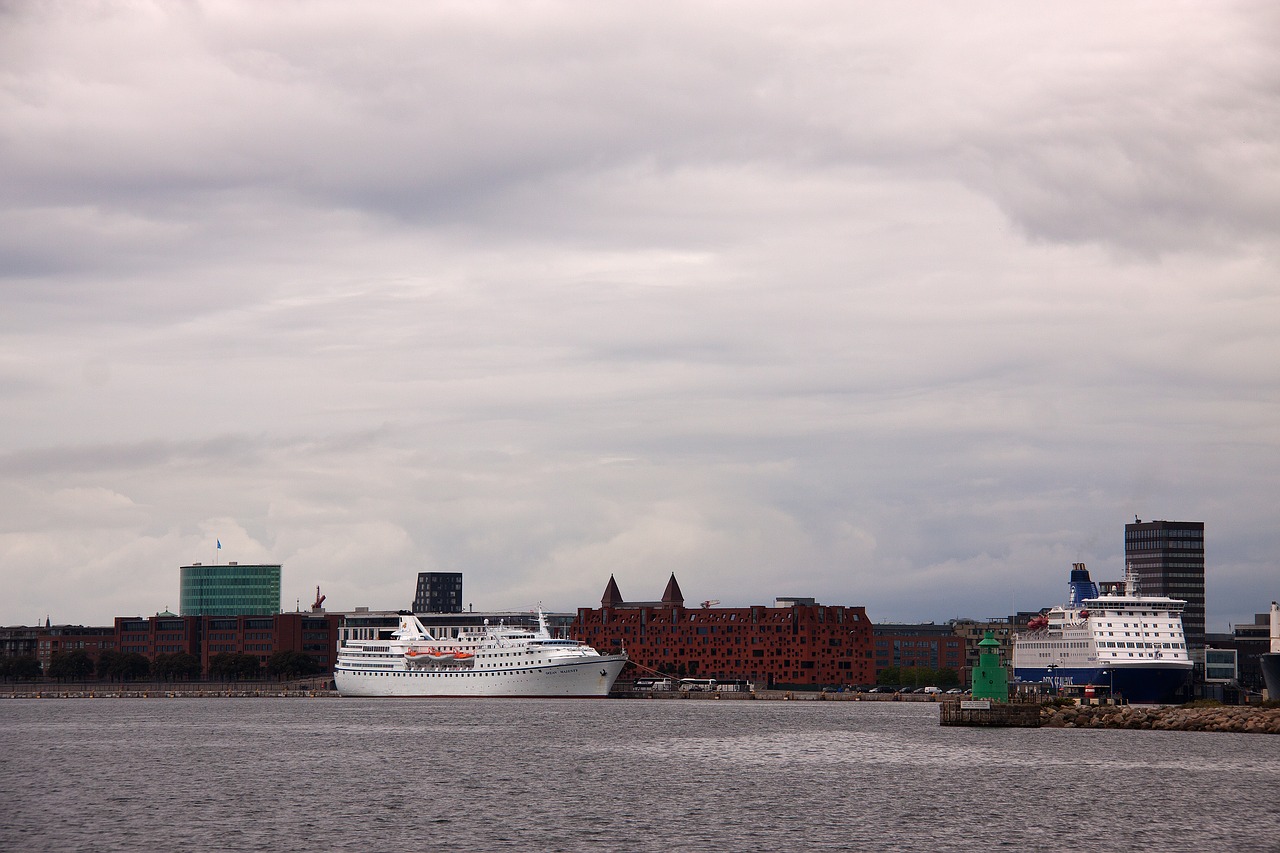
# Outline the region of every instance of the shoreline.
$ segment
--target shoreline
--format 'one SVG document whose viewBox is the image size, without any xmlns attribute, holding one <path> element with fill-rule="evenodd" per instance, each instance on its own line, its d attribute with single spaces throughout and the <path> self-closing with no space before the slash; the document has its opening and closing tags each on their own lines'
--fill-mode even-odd
<svg viewBox="0 0 1280 853">
<path fill-rule="evenodd" d="M 1044 728 L 1093 729 L 1113 729 L 1260 734 L 1280 734 L 1280 709 L 1251 706 L 1209 706 L 1205 707 L 1105 705 L 1040 705 L 1038 720 L 1020 724 Z M 199 687 L 152 684 L 87 686 L 66 688 L 8 686 L 8 690 L 0 690 L 0 700 L 99 699 L 299 698 L 306 699 L 342 699 L 337 691 L 311 683 L 274 685 L 211 685 Z M 949 698 L 940 702 L 933 696 L 898 696 L 892 695 L 771 690 L 750 692 L 627 692 L 606 697 L 616 699 L 730 701 L 754 700 L 773 701 L 908 701 L 941 705 L 959 703 Z"/>
</svg>

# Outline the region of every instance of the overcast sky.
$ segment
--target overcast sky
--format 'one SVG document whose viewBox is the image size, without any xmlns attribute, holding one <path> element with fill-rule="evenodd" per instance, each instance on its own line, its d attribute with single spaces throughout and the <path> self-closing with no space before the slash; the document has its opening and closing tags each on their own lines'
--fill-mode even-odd
<svg viewBox="0 0 1280 853">
<path fill-rule="evenodd" d="M 0 624 L 109 624 L 113 617 L 178 609 L 178 566 L 216 560 L 284 564 L 283 607 L 307 606 L 320 585 L 331 609 L 408 607 L 419 570 L 463 571 L 465 601 L 479 609 L 596 607 L 611 573 L 626 599 L 656 599 L 674 571 L 688 599 L 742 607 L 792 595 L 866 608 L 873 622 L 984 618 L 1063 602 L 1072 561 L 1109 580 L 1123 574 L 1123 525 L 1136 517 L 1205 522 L 1209 631 L 1248 621 L 1280 595 L 1280 10 L 1274 3 L 488 3 L 6 3 L 0 6 Z"/>
</svg>

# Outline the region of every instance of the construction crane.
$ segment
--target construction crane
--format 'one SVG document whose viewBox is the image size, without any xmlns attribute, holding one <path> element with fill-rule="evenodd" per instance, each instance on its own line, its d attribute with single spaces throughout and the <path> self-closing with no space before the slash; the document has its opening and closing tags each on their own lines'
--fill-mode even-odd
<svg viewBox="0 0 1280 853">
<path fill-rule="evenodd" d="M 701 602 L 701 607 L 704 609 L 708 609 L 711 607 L 720 603 L 720 600 L 706 600 Z"/>
</svg>

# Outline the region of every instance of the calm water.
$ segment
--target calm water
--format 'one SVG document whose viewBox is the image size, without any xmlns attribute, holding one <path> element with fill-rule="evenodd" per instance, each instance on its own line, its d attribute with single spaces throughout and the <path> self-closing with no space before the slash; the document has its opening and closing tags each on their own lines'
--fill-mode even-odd
<svg viewBox="0 0 1280 853">
<path fill-rule="evenodd" d="M 1280 739 L 1275 736 L 1113 731 L 941 729 L 933 705 L 849 702 L 260 699 L 155 699 L 147 700 L 0 700 L 0 850 L 321 850 L 402 851 L 471 850 L 789 850 L 803 849 L 1018 850 L 1280 850 Z"/>
</svg>

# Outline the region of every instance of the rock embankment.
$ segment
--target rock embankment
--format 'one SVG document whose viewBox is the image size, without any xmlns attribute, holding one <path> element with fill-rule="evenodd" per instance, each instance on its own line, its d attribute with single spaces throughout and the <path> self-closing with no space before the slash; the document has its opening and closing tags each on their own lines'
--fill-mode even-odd
<svg viewBox="0 0 1280 853">
<path fill-rule="evenodd" d="M 1047 727 L 1070 728 L 1141 729 L 1158 730 L 1280 734 L 1280 708 L 1264 708 L 1243 706 L 1187 707 L 1068 706 L 1059 708 L 1044 706 L 1041 712 L 1041 725 Z"/>
</svg>

